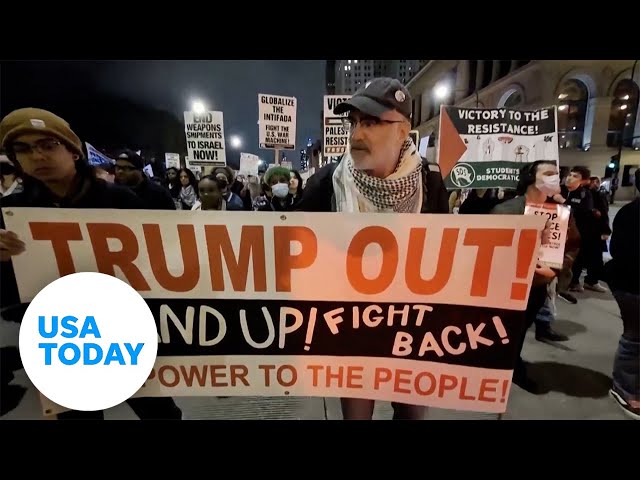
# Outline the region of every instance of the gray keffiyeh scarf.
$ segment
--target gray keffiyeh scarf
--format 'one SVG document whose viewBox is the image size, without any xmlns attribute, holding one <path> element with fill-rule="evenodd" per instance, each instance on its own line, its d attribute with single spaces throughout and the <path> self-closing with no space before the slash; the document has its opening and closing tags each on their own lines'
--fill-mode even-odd
<svg viewBox="0 0 640 480">
<path fill-rule="evenodd" d="M 396 169 L 391 175 L 383 179 L 370 176 L 364 172 L 354 168 L 353 161 L 349 153 L 345 154 L 340 164 L 336 169 L 333 176 L 334 190 L 336 198 L 336 211 L 341 212 L 380 212 L 419 213 L 422 202 L 421 173 L 422 161 L 410 137 L 404 143 Z"/>
</svg>

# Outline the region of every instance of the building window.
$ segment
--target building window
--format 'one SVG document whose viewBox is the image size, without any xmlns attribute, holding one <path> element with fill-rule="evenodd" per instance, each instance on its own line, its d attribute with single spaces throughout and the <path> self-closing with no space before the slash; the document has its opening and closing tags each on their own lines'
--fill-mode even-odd
<svg viewBox="0 0 640 480">
<path fill-rule="evenodd" d="M 607 146 L 612 147 L 619 147 L 621 139 L 623 147 L 632 147 L 640 141 L 640 138 L 633 139 L 638 111 L 639 93 L 638 85 L 630 79 L 623 79 L 616 85 L 611 106 L 607 139 Z"/>
<path fill-rule="evenodd" d="M 523 99 L 521 94 L 517 91 L 513 91 L 515 92 L 511 93 L 504 103 L 504 107 L 513 109 L 518 107 L 523 103 Z"/>
<path fill-rule="evenodd" d="M 583 141 L 586 114 L 589 98 L 588 87 L 581 81 L 574 78 L 563 83 L 558 96 L 558 124 L 559 144 L 560 148 L 581 148 Z"/>
</svg>

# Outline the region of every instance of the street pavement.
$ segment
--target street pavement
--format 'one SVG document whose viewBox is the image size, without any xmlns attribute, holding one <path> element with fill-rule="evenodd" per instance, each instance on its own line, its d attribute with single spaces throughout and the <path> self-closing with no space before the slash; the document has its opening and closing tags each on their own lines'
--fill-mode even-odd
<svg viewBox="0 0 640 480">
<path fill-rule="evenodd" d="M 502 420 L 622 420 L 628 418 L 608 395 L 614 354 L 623 328 L 617 305 L 610 293 L 587 292 L 575 295 L 579 300 L 577 305 L 571 305 L 557 298 L 557 316 L 553 328 L 570 337 L 567 342 L 547 343 L 536 341 L 533 328 L 528 332 L 522 356 L 530 363 L 530 373 L 542 388 L 541 394 L 532 394 L 512 385 L 507 412 L 502 415 Z M 243 419 L 288 420 L 341 420 L 339 399 L 330 398 L 282 397 L 276 398 L 242 397 L 217 398 L 213 397 L 182 397 L 175 400 L 183 410 L 184 419 L 194 420 Z M 25 386 L 28 390 L 20 405 L 0 419 L 42 419 L 37 392 L 23 371 L 18 371 L 13 383 Z M 468 420 L 498 420 L 498 415 L 437 409 L 430 409 L 426 419 Z M 17 344 L 18 325 L 0 321 L 0 345 Z M 108 410 L 105 419 L 138 419 L 127 405 L 123 404 Z M 377 402 L 374 419 L 391 419 L 392 411 L 389 402 Z"/>
</svg>

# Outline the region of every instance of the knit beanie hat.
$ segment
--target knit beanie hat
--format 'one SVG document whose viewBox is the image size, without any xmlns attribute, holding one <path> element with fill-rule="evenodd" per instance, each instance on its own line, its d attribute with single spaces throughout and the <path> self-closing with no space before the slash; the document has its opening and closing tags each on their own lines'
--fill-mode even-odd
<svg viewBox="0 0 640 480">
<path fill-rule="evenodd" d="M 50 112 L 45 110 L 34 108 L 23 108 L 14 111 L 5 116 L 0 123 L 0 143 L 6 150 L 14 140 L 19 136 L 25 134 L 44 134 L 53 136 L 65 144 L 69 150 L 83 158 L 85 156 L 82 149 L 82 143 L 78 136 L 74 133 L 70 126 L 65 120 Z"/>
</svg>

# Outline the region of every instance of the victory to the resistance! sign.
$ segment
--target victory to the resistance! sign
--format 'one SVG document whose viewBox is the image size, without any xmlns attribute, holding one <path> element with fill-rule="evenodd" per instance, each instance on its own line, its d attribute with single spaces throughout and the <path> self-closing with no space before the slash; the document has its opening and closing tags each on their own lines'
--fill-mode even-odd
<svg viewBox="0 0 640 480">
<path fill-rule="evenodd" d="M 324 129 L 323 136 L 324 140 L 323 152 L 324 156 L 341 156 L 346 150 L 348 142 L 348 132 L 344 127 L 343 120 L 348 114 L 335 115 L 333 111 L 337 105 L 351 98 L 350 95 L 324 95 L 323 119 Z"/>
<path fill-rule="evenodd" d="M 447 189 L 515 188 L 518 182 L 520 169 L 526 164 L 539 160 L 559 161 L 556 106 L 532 111 L 524 111 L 501 108 L 493 109 L 461 108 L 450 106 L 441 106 L 438 160 Z"/>
<path fill-rule="evenodd" d="M 27 302 L 54 279 L 78 271 L 99 271 L 125 280 L 146 299 L 156 319 L 158 330 L 158 356 L 154 370 L 138 396 L 310 396 L 368 398 L 455 409 L 494 412 L 505 412 L 530 286 L 545 219 L 541 216 L 379 215 L 343 214 L 340 229 L 336 229 L 336 214 L 221 212 L 209 216 L 196 212 L 4 208 L 7 227 L 26 243 L 26 253 L 13 258 L 21 300 Z"/>
</svg>

